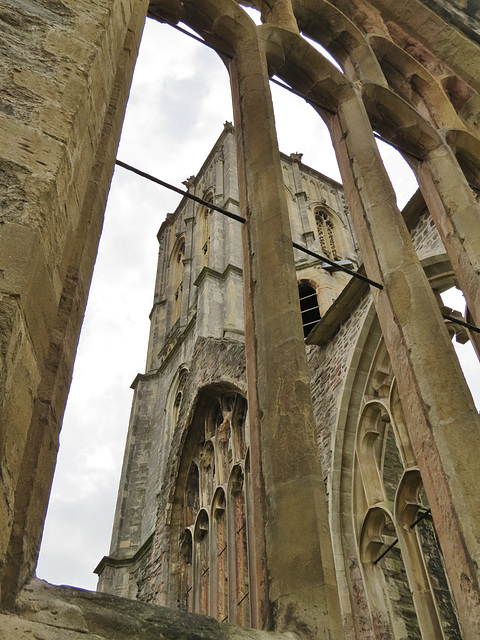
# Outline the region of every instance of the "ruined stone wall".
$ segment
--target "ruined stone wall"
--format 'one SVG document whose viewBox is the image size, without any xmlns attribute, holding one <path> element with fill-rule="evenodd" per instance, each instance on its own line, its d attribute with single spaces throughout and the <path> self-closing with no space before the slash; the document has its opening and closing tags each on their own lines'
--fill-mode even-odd
<svg viewBox="0 0 480 640">
<path fill-rule="evenodd" d="M 76 348 L 98 244 L 109 185 L 133 68 L 148 5 L 147 1 L 91 2 L 24 1 L 20 3 L 3 0 L 0 4 L 0 137 L 2 141 L 0 153 L 1 190 L 0 279 L 0 435 L 2 487 L 0 497 L 0 584 L 5 598 L 13 598 L 17 587 L 34 572 L 58 446 L 58 436 L 71 377 Z"/>
<path fill-rule="evenodd" d="M 26 587 L 18 599 L 15 613 L 0 612 L 0 633 L 3 640 L 17 640 L 35 637 L 47 640 L 128 640 L 136 639 L 149 640 L 172 640 L 177 637 L 186 640 L 198 640 L 205 638 L 212 640 L 286 640 L 292 635 L 245 629 L 227 624 L 221 624 L 209 617 L 184 613 L 142 602 L 95 593 L 69 587 L 54 587 L 38 580 L 33 580 Z"/>
<path fill-rule="evenodd" d="M 311 376 L 312 397 L 317 428 L 317 436 L 323 471 L 328 496 L 331 490 L 332 482 L 332 459 L 335 442 L 335 431 L 339 415 L 340 404 L 345 388 L 345 384 L 354 349 L 367 312 L 372 303 L 369 295 L 365 294 L 359 304 L 354 308 L 326 347 L 307 346 L 308 359 Z"/>
<path fill-rule="evenodd" d="M 174 607 L 178 606 L 178 595 L 171 578 L 175 568 L 172 564 L 172 556 L 178 548 L 178 542 L 181 531 L 177 530 L 172 520 L 173 497 L 178 479 L 178 468 L 198 398 L 199 390 L 216 384 L 226 389 L 234 388 L 246 395 L 245 364 L 244 346 L 240 342 L 198 337 L 192 357 L 189 375 L 184 390 L 181 409 L 168 452 L 168 462 L 161 493 L 157 497 L 155 505 L 152 509 L 157 517 L 151 555 L 146 570 L 140 578 L 138 597 L 149 601 Z"/>
</svg>

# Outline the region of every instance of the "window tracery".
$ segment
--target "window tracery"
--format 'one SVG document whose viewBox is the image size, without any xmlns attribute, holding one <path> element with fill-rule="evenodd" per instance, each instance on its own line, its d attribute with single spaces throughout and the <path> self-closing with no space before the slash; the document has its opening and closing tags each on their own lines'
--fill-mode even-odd
<svg viewBox="0 0 480 640">
<path fill-rule="evenodd" d="M 249 566 L 246 486 L 244 480 L 245 460 L 248 450 L 248 438 L 245 427 L 246 419 L 246 400 L 236 391 L 210 396 L 208 402 L 202 403 L 201 415 L 196 414 L 185 446 L 189 451 L 190 461 L 183 488 L 178 488 L 183 495 L 183 510 L 180 522 L 179 540 L 178 601 L 185 610 L 214 616 L 220 621 L 228 621 L 246 626 L 250 626 Z M 182 465 L 187 466 L 187 460 L 182 460 Z"/>
<path fill-rule="evenodd" d="M 461 636 L 440 550 L 417 464 L 406 427 L 396 385 L 385 346 L 381 341 L 370 369 L 365 387 L 363 403 L 357 427 L 353 484 L 355 528 L 373 622 L 378 633 L 399 640 L 426 640 L 431 638 L 460 640 Z"/>
<path fill-rule="evenodd" d="M 328 257 L 333 260 L 341 260 L 335 234 L 334 223 L 329 213 L 323 209 L 319 209 L 315 211 L 315 219 L 318 236 L 322 252 Z"/>
</svg>

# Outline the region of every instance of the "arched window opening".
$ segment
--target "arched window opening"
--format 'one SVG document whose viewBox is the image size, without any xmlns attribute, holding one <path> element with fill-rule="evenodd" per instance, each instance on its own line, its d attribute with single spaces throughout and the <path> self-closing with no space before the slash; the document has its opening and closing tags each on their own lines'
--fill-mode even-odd
<svg viewBox="0 0 480 640">
<path fill-rule="evenodd" d="M 319 240 L 322 252 L 328 257 L 333 260 L 341 260 L 340 255 L 338 250 L 333 221 L 329 213 L 322 209 L 315 210 L 315 221 Z"/>
<path fill-rule="evenodd" d="M 186 477 L 184 489 L 177 485 L 172 521 L 180 524 L 171 542 L 178 541 L 178 566 L 173 572 L 178 590 L 177 600 L 184 609 L 214 616 L 221 622 L 227 621 L 247 626 L 251 625 L 249 578 L 249 561 L 246 529 L 253 526 L 247 519 L 247 500 L 243 469 L 248 451 L 246 444 L 246 400 L 238 393 L 221 386 L 217 389 L 206 389 L 199 394 L 189 433 L 185 442 L 179 473 L 181 477 Z M 193 566 L 189 567 L 190 557 L 187 531 L 193 531 Z M 183 518 L 175 511 L 182 504 L 183 496 Z"/>
<path fill-rule="evenodd" d="M 201 266 L 202 268 L 209 265 L 210 244 L 210 225 L 212 208 L 204 205 L 201 211 Z M 208 203 L 213 203 L 213 193 L 209 192 L 202 198 Z"/>
<path fill-rule="evenodd" d="M 314 326 L 321 318 L 319 308 L 316 291 L 307 281 L 301 281 L 299 284 L 299 292 L 301 312 L 302 321 L 304 336 L 306 338 L 312 330 Z"/>
<path fill-rule="evenodd" d="M 428 640 L 432 638 L 461 640 L 454 604 L 445 573 L 442 556 L 424 493 L 420 473 L 415 460 L 385 345 L 381 340 L 366 380 L 362 411 L 357 426 L 353 488 L 355 519 L 360 553 L 372 616 L 382 633 L 397 640 Z"/>
<path fill-rule="evenodd" d="M 221 622 L 227 621 L 228 617 L 228 564 L 226 518 L 226 509 L 225 496 L 223 490 L 219 489 L 214 502 L 212 517 L 213 529 L 213 533 L 212 566 L 214 567 L 213 580 L 213 592 L 214 598 L 212 615 Z"/>
<path fill-rule="evenodd" d="M 180 317 L 181 313 L 183 289 L 184 262 L 185 256 L 185 242 L 183 238 L 177 243 L 177 247 L 173 255 L 173 271 L 174 275 L 173 282 L 174 295 L 172 325 Z"/>
</svg>

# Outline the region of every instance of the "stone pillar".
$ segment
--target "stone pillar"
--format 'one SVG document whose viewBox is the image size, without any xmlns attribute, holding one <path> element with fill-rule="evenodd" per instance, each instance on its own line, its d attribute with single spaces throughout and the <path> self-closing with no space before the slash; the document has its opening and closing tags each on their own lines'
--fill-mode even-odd
<svg viewBox="0 0 480 640">
<path fill-rule="evenodd" d="M 465 382 L 436 301 L 416 254 L 408 230 L 396 205 L 395 196 L 379 155 L 367 115 L 359 98 L 353 94 L 340 102 L 338 115 L 332 118 L 331 129 L 352 217 L 368 276 L 384 285 L 383 291 L 371 288 L 376 310 L 395 373 L 408 427 L 444 556 L 447 572 L 456 602 L 465 640 L 474 640 L 480 636 L 480 602 L 478 586 L 478 563 L 480 559 L 480 494 L 477 489 L 477 470 L 480 457 L 480 420 Z"/>
<path fill-rule="evenodd" d="M 301 632 L 302 637 L 326 640 L 343 636 L 325 493 L 316 440 L 308 370 L 301 323 L 289 220 L 275 127 L 265 54 L 252 28 L 240 36 L 230 67 L 238 152 L 240 205 L 246 220 L 243 237 L 244 252 L 245 318 L 249 419 L 251 432 L 252 482 L 256 537 L 254 544 L 256 575 L 266 577 L 268 585 L 259 584 L 254 624 L 267 627 L 271 613 L 275 628 Z"/>
<path fill-rule="evenodd" d="M 303 153 L 291 153 L 290 157 L 292 161 L 292 169 L 295 187 L 295 196 L 300 213 L 300 217 L 302 224 L 303 232 L 302 234 L 307 248 L 311 250 L 319 250 L 318 242 L 316 242 L 315 235 L 309 221 L 307 205 L 307 195 L 303 187 L 300 166 Z"/>
<path fill-rule="evenodd" d="M 146 0 L 113 3 L 81 0 L 68 6 L 52 4 L 48 10 L 29 2 L 10 10 L 3 2 L 3 19 L 11 11 L 9 30 L 5 32 L 0 77 L 4 88 L 17 104 L 12 112 L 0 116 L 1 166 L 6 175 L 7 195 L 3 197 L 2 222 L 0 229 L 0 421 L 0 475 L 0 586 L 2 606 L 12 606 L 17 590 L 34 573 L 58 447 L 58 439 L 103 218 L 131 77 L 148 5 Z"/>
<path fill-rule="evenodd" d="M 475 324 L 480 327 L 480 204 L 476 202 L 475 196 L 466 179 L 450 147 L 443 145 L 431 150 L 424 161 L 417 170 L 417 177 L 426 203 L 441 237 L 460 286 L 464 293 Z"/>
</svg>

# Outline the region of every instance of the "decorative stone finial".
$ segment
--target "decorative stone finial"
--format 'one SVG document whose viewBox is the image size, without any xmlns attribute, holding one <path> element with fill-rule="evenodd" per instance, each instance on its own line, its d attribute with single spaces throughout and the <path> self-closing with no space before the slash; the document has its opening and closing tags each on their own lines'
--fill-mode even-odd
<svg viewBox="0 0 480 640">
<path fill-rule="evenodd" d="M 190 177 L 183 181 L 181 182 L 189 189 L 194 187 L 195 176 L 193 175 L 192 175 Z"/>
</svg>

